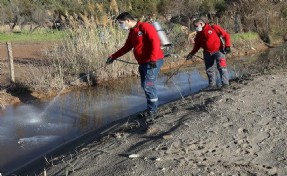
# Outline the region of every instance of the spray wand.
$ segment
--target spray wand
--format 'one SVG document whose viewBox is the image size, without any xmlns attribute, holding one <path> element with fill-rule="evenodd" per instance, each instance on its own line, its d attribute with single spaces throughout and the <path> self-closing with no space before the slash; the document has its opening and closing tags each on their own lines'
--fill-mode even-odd
<svg viewBox="0 0 287 176">
<path fill-rule="evenodd" d="M 166 83 L 175 75 L 179 72 L 179 71 L 185 64 L 187 60 L 186 60 L 175 70 L 177 71 L 175 71 L 167 78 Z M 202 57 L 195 55 L 192 57 L 196 57 L 202 59 L 204 59 Z"/>
</svg>

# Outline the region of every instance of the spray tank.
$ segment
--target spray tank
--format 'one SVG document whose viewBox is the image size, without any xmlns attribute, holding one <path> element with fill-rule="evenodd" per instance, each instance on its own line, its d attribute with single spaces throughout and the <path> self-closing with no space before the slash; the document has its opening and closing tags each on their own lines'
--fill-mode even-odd
<svg viewBox="0 0 287 176">
<path fill-rule="evenodd" d="M 164 47 L 168 47 L 172 45 L 169 39 L 166 34 L 164 29 L 163 29 L 159 23 L 160 22 L 153 22 L 152 24 L 155 28 L 160 39 L 161 43 L 162 46 Z"/>
</svg>

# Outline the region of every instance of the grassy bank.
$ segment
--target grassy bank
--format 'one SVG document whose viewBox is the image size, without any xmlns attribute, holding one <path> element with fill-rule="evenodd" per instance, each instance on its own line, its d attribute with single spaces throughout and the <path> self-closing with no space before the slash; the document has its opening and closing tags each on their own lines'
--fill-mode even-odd
<svg viewBox="0 0 287 176">
<path fill-rule="evenodd" d="M 0 42 L 26 42 L 24 43 L 31 42 L 46 42 L 59 41 L 63 40 L 67 33 L 66 31 L 48 30 L 38 30 L 40 31 L 31 32 L 27 31 L 17 32 L 10 32 L 0 33 Z"/>
<path fill-rule="evenodd" d="M 242 40 L 254 40 L 258 39 L 258 34 L 254 32 L 248 32 L 246 33 L 241 33 L 231 34 L 231 39 L 233 43 L 235 43 Z"/>
</svg>

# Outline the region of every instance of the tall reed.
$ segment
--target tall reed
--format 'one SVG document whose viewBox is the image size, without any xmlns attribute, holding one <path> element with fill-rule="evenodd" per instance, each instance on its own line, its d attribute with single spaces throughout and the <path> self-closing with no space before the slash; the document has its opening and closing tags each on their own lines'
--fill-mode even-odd
<svg viewBox="0 0 287 176">
<path fill-rule="evenodd" d="M 108 19 L 107 23 L 102 23 L 102 25 L 88 24 L 89 23 L 86 19 L 84 25 L 80 25 L 72 16 L 69 21 L 72 26 L 67 32 L 67 36 L 63 42 L 57 45 L 51 50 L 47 51 L 47 60 L 41 67 L 29 70 L 28 76 L 33 87 L 58 88 L 74 83 L 79 79 L 85 78 L 85 75 L 89 75 L 97 83 L 104 81 L 116 79 L 121 77 L 125 77 L 134 75 L 138 75 L 137 64 L 129 64 L 117 61 L 110 65 L 105 64 L 107 58 L 114 52 L 123 46 L 127 37 L 128 31 L 119 30 L 117 24 L 112 21 L 108 18 L 102 17 L 102 19 Z M 186 38 L 184 33 L 180 30 L 176 29 L 179 26 L 165 26 L 167 30 L 169 28 L 168 34 L 176 46 L 181 46 L 184 50 L 187 41 L 184 41 Z M 165 59 L 165 65 L 169 67 L 173 65 L 178 65 L 179 62 L 185 58 L 177 56 L 173 56 Z M 131 51 L 119 59 L 134 63 L 137 63 Z M 173 48 L 172 52 L 178 52 L 178 48 Z M 177 54 L 184 55 L 185 51 L 184 51 Z"/>
<path fill-rule="evenodd" d="M 58 65 L 58 71 L 62 73 L 57 75 L 63 75 L 63 82 L 67 83 L 72 81 L 80 75 L 85 74 L 92 74 L 93 78 L 98 82 L 106 80 L 124 76 L 133 75 L 137 73 L 137 68 L 133 65 L 128 65 L 124 63 L 119 62 L 115 62 L 111 65 L 106 65 L 105 62 L 109 56 L 123 45 L 125 41 L 127 36 L 127 32 L 118 30 L 116 25 L 112 24 L 107 26 L 98 26 L 95 28 L 86 28 L 80 27 L 75 30 L 69 32 L 69 36 L 64 42 L 49 53 L 49 55 L 53 61 L 54 64 Z M 131 62 L 136 62 L 131 53 L 124 55 L 122 59 Z"/>
</svg>

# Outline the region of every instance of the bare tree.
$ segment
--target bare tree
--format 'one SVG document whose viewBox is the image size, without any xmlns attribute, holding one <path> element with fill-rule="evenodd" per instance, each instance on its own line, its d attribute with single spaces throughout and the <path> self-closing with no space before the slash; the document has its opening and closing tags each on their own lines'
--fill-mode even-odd
<svg viewBox="0 0 287 176">
<path fill-rule="evenodd" d="M 50 17 L 48 14 L 48 11 L 47 11 L 43 9 L 38 8 L 36 9 L 32 12 L 32 21 L 35 25 L 35 27 L 31 27 L 30 30 L 30 32 L 32 32 L 36 30 L 37 28 L 42 27 L 43 27 L 47 19 L 51 18 Z"/>
</svg>

